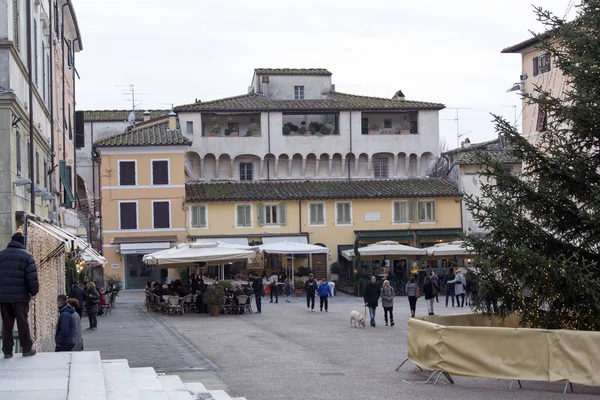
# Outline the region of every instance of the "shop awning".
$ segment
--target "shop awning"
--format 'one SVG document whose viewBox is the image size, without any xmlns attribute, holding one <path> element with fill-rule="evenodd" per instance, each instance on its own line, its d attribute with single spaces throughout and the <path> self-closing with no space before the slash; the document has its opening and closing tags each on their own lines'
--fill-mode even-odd
<svg viewBox="0 0 600 400">
<path fill-rule="evenodd" d="M 307 237 L 303 235 L 301 236 L 281 236 L 263 237 L 262 239 L 263 245 L 282 242 L 290 242 L 306 244 L 308 243 Z"/>
<path fill-rule="evenodd" d="M 80 257 L 86 261 L 92 263 L 98 263 L 103 265 L 107 264 L 107 260 L 95 250 L 92 247 L 88 242 L 78 237 L 59 227 L 45 222 L 29 220 L 30 223 L 48 234 L 65 243 L 65 250 L 71 252 L 78 252 L 77 256 Z"/>
<path fill-rule="evenodd" d="M 461 228 L 452 228 L 450 229 L 439 229 L 397 230 L 382 230 L 354 231 L 359 241 L 370 242 L 378 242 L 387 240 L 391 240 L 401 242 L 409 241 L 414 239 L 415 232 L 420 239 L 429 239 L 433 240 L 438 239 L 444 239 L 453 238 L 458 239 L 462 233 Z"/>
<path fill-rule="evenodd" d="M 130 254 L 136 254 L 143 255 L 153 253 L 158 251 L 165 250 L 170 248 L 170 242 L 151 242 L 149 243 L 125 243 L 120 245 L 120 253 L 125 255 Z"/>
<path fill-rule="evenodd" d="M 207 238 L 201 237 L 203 238 L 196 238 L 196 242 L 222 243 L 225 243 L 237 245 L 248 246 L 248 238 L 246 237 L 234 237 L 212 238 Z"/>
</svg>

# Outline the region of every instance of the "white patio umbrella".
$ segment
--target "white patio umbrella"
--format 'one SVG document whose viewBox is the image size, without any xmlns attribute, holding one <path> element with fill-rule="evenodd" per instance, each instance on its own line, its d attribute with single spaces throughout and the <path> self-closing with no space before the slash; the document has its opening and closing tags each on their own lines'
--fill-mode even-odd
<svg viewBox="0 0 600 400">
<path fill-rule="evenodd" d="M 391 259 L 404 258 L 410 256 L 423 256 L 427 254 L 424 248 L 422 249 L 400 244 L 395 241 L 381 241 L 367 246 L 358 248 L 361 257 L 375 259 L 383 257 L 387 259 Z M 353 260 L 355 256 L 354 249 L 343 250 L 342 255 L 349 260 Z"/>
<path fill-rule="evenodd" d="M 296 242 L 282 241 L 258 246 L 258 251 L 274 254 L 287 254 L 292 255 L 291 272 L 288 276 L 293 278 L 294 270 L 294 254 L 321 254 L 329 252 L 329 248 L 310 244 Z"/>
<path fill-rule="evenodd" d="M 239 261 L 255 257 L 255 251 L 235 248 L 214 243 L 185 243 L 176 246 L 170 249 L 148 254 L 143 257 L 143 261 L 147 264 L 156 266 L 159 268 L 183 268 L 195 263 L 201 262 L 214 263 L 218 262 L 223 263 L 233 261 Z"/>
<path fill-rule="evenodd" d="M 425 248 L 428 256 L 437 257 L 460 256 L 468 257 L 474 255 L 473 249 L 467 246 L 464 241 L 453 241 L 455 242 L 441 243 L 437 244 L 433 246 Z"/>
</svg>

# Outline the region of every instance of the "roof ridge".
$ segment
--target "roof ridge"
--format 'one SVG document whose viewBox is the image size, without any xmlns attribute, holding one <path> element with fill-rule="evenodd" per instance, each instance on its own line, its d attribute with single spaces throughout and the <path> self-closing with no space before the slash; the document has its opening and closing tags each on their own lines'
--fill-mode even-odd
<svg viewBox="0 0 600 400">
<path fill-rule="evenodd" d="M 411 103 L 434 104 L 441 104 L 441 103 L 421 101 L 417 100 L 402 100 L 390 98 L 386 98 L 377 96 L 371 96 L 359 95 L 348 93 L 336 91 L 330 91 L 329 90 L 328 95 L 333 94 L 339 94 L 345 96 L 355 97 L 369 99 L 373 99 L 391 101 L 401 103 Z"/>
</svg>

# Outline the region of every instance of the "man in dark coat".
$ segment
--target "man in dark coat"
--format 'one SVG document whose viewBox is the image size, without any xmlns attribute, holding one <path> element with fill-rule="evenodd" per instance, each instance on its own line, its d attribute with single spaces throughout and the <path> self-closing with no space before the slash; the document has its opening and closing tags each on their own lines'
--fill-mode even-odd
<svg viewBox="0 0 600 400">
<path fill-rule="evenodd" d="M 314 312 L 315 297 L 318 287 L 317 281 L 313 279 L 313 275 L 311 272 L 309 275 L 309 279 L 305 282 L 304 286 L 304 290 L 306 294 L 307 304 L 307 311 L 311 311 Z"/>
<path fill-rule="evenodd" d="M 264 295 L 264 291 L 263 282 L 262 278 L 257 275 L 259 274 L 254 274 L 253 276 L 252 287 L 255 296 L 255 300 L 257 311 L 257 313 L 261 313 L 261 304 L 262 296 Z"/>
<path fill-rule="evenodd" d="M 85 294 L 83 290 L 77 283 L 73 283 L 68 297 L 76 299 L 78 301 L 79 307 L 75 309 L 75 310 L 81 319 L 85 296 Z"/>
<path fill-rule="evenodd" d="M 25 239 L 21 233 L 17 232 L 12 237 L 6 249 L 0 252 L 0 307 L 2 322 L 2 350 L 5 358 L 11 358 L 13 354 L 13 328 L 16 319 L 20 342 L 23 349 L 23 356 L 32 356 L 36 354 L 36 350 L 32 348 L 33 344 L 30 333 L 28 321 L 29 302 L 32 296 L 36 295 L 40 289 L 37 274 L 37 269 L 34 258 L 25 249 Z"/>
<path fill-rule="evenodd" d="M 371 276 L 370 283 L 366 285 L 364 293 L 364 298 L 365 306 L 369 307 L 370 319 L 370 323 L 372 327 L 376 327 L 375 320 L 376 309 L 377 307 L 381 292 L 380 287 L 376 283 L 376 276 Z"/>
<path fill-rule="evenodd" d="M 62 352 L 71 351 L 73 348 L 75 343 L 76 329 L 76 325 L 72 317 L 75 313 L 75 309 L 67 303 L 67 298 L 63 293 L 57 297 L 57 302 L 60 314 L 55 335 L 56 352 Z"/>
</svg>

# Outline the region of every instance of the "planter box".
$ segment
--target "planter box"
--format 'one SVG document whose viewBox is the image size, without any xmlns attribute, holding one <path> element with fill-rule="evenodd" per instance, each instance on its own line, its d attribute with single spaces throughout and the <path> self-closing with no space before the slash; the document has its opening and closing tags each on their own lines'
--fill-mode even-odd
<svg viewBox="0 0 600 400">
<path fill-rule="evenodd" d="M 369 130 L 368 133 L 370 135 L 376 135 L 380 134 L 380 131 L 378 130 Z"/>
<path fill-rule="evenodd" d="M 210 316 L 214 316 L 215 317 L 219 315 L 220 313 L 220 306 L 208 306 L 208 311 Z"/>
<path fill-rule="evenodd" d="M 298 297 L 302 297 L 304 296 L 304 292 L 303 289 L 295 289 L 295 296 Z"/>
<path fill-rule="evenodd" d="M 518 327 L 519 318 L 513 314 L 504 320 L 497 318 L 489 318 L 482 314 L 469 314 L 465 315 L 433 316 L 409 319 L 407 340 L 408 350 L 408 359 L 422 368 L 433 371 L 438 370 L 457 375 L 514 380 L 525 380 L 555 382 L 564 381 L 592 386 L 600 386 L 600 332 L 586 331 L 531 329 Z"/>
</svg>

